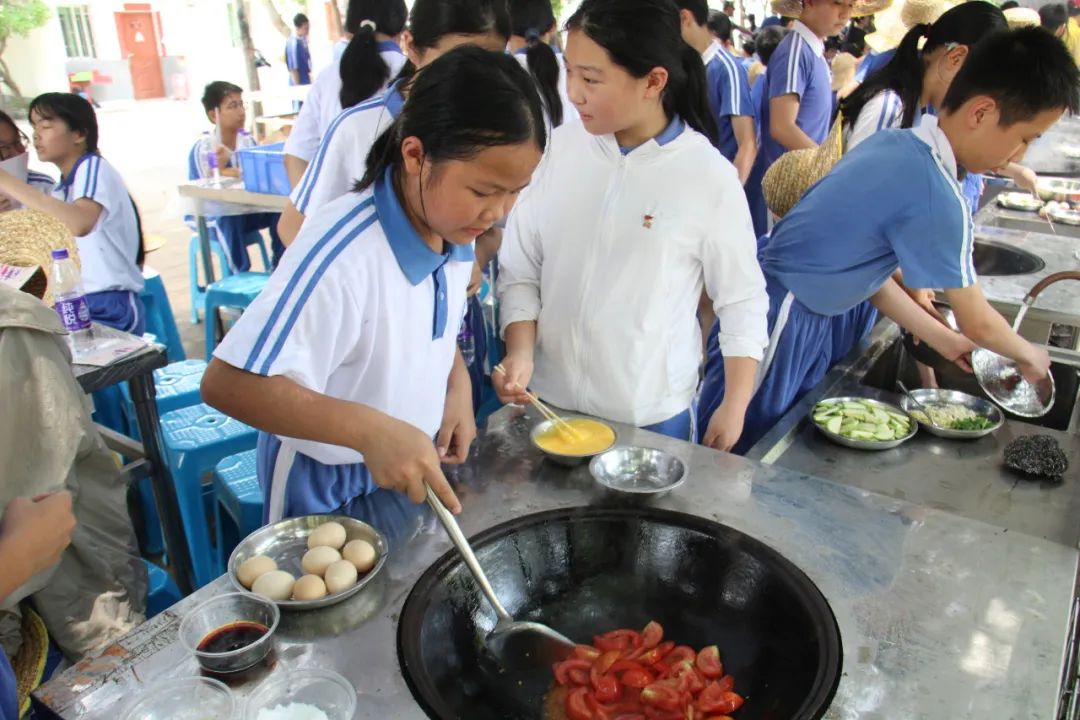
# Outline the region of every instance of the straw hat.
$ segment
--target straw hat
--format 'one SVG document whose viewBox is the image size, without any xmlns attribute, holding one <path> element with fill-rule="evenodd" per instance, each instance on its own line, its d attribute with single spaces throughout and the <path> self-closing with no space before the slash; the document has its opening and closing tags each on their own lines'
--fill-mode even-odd
<svg viewBox="0 0 1080 720">
<path fill-rule="evenodd" d="M 918 24 L 932 24 L 952 6 L 945 0 L 907 0 L 901 4 L 895 4 L 874 19 L 876 31 L 866 36 L 866 44 L 877 53 L 882 53 L 895 48 L 899 45 L 907 31 Z"/>
<path fill-rule="evenodd" d="M 893 0 L 855 0 L 850 17 L 860 17 L 875 14 L 890 6 Z M 772 0 L 771 6 L 774 15 L 797 18 L 802 14 L 803 0 Z"/>
<path fill-rule="evenodd" d="M 831 65 L 832 77 L 832 91 L 838 92 L 854 79 L 857 66 L 857 59 L 849 53 L 838 53 L 834 58 Z"/>
<path fill-rule="evenodd" d="M 786 152 L 766 172 L 762 182 L 763 191 L 767 206 L 777 217 L 783 217 L 791 210 L 809 188 L 823 178 L 839 160 L 842 154 L 842 141 L 841 136 L 842 118 L 838 117 L 825 141 L 819 147 Z"/>
<path fill-rule="evenodd" d="M 51 278 L 52 262 L 51 251 L 55 249 L 67 249 L 76 264 L 80 263 L 76 243 L 71 233 L 64 224 L 54 217 L 35 210 L 23 209 L 0 213 L 0 263 L 21 267 L 41 267 L 47 278 Z M 49 307 L 53 304 L 51 288 L 46 287 L 42 299 Z M 32 292 L 33 288 L 24 288 Z"/>
<path fill-rule="evenodd" d="M 1004 11 L 1004 15 L 1010 29 L 1016 29 L 1026 27 L 1039 27 L 1041 24 L 1041 19 L 1037 10 L 1025 7 L 1014 7 Z"/>
</svg>

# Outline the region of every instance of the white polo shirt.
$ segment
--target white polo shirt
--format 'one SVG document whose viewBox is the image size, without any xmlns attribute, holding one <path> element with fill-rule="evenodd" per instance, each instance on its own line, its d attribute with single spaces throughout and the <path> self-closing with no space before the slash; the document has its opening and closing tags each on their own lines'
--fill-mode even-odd
<svg viewBox="0 0 1080 720">
<path fill-rule="evenodd" d="M 472 246 L 449 245 L 444 255 L 433 252 L 410 225 L 386 175 L 367 191 L 338 198 L 304 226 L 264 289 L 215 351 L 215 356 L 235 367 L 266 376 L 283 375 L 308 388 L 338 398 L 368 405 L 434 436 L 440 426 L 474 255 Z M 283 444 L 327 465 L 362 462 L 362 455 L 348 448 L 282 437 Z"/>
<path fill-rule="evenodd" d="M 344 111 L 330 124 L 317 152 L 289 199 L 300 213 L 310 217 L 321 207 L 349 192 L 365 174 L 367 155 L 379 135 L 388 128 L 400 112 L 405 100 L 394 83 L 383 96 L 366 101 Z"/>
<path fill-rule="evenodd" d="M 285 145 L 285 152 L 309 163 L 316 154 L 320 141 L 333 121 L 342 111 L 340 96 L 342 86 L 339 63 L 341 55 L 337 55 L 334 62 L 319 73 L 312 85 Z M 397 77 L 407 59 L 397 44 L 391 41 L 382 41 L 378 43 L 380 55 L 390 70 L 387 81 L 374 97 L 381 95 Z"/>
<path fill-rule="evenodd" d="M 511 213 L 499 255 L 500 271 L 497 288 L 502 329 L 519 320 L 539 322 L 532 389 L 553 405 L 639 426 L 658 423 L 688 409 L 696 391 L 702 351 L 697 309 L 703 286 L 712 300 L 721 326 L 720 343 L 724 356 L 761 358 L 767 342 L 767 298 L 745 195 L 733 166 L 701 135 L 676 120 L 660 135 L 624 155 L 613 136 L 592 136 L 578 122 L 559 127 L 554 134 L 560 151 L 549 154 Z"/>
<path fill-rule="evenodd" d="M 91 293 L 114 290 L 141 291 L 144 283 L 142 274 L 135 262 L 140 240 L 135 212 L 131 197 L 119 173 L 98 154 L 87 153 L 78 160 L 70 173 L 53 188 L 52 196 L 72 204 L 80 198 L 87 198 L 102 206 L 102 211 L 93 229 L 85 235 L 76 238 L 81 264 L 82 281 L 86 292 Z"/>
</svg>

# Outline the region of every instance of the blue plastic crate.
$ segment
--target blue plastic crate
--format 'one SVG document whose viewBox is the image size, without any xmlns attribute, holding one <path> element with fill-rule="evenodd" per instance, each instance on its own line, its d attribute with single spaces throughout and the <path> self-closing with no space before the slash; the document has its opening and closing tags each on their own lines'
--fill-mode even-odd
<svg viewBox="0 0 1080 720">
<path fill-rule="evenodd" d="M 250 192 L 284 195 L 290 195 L 290 186 L 284 163 L 284 142 L 242 149 L 237 152 L 241 166 L 244 188 Z"/>
</svg>

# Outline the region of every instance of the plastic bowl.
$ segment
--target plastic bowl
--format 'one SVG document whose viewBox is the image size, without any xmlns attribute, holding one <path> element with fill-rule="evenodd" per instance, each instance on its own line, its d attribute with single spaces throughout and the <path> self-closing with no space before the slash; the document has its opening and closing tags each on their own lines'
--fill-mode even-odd
<svg viewBox="0 0 1080 720">
<path fill-rule="evenodd" d="M 222 682 L 208 678 L 192 677 L 165 682 L 151 686 L 124 710 L 120 720 L 205 720 L 210 717 L 216 720 L 230 720 L 233 716 L 235 705 L 233 694 Z"/>
<path fill-rule="evenodd" d="M 248 697 L 244 715 L 245 720 L 258 720 L 261 711 L 291 704 L 307 704 L 318 708 L 331 720 L 351 720 L 357 705 L 355 689 L 350 682 L 337 673 L 326 669 L 305 668 L 294 670 L 272 677 L 265 681 Z"/>
<path fill-rule="evenodd" d="M 280 611 L 273 602 L 254 594 L 244 593 L 226 593 L 212 598 L 195 607 L 183 618 L 179 630 L 180 641 L 196 658 L 202 668 L 214 674 L 228 674 L 243 671 L 262 661 L 273 647 L 274 637 L 280 618 Z M 268 628 L 267 632 L 255 641 L 243 647 L 227 652 L 204 652 L 197 647 L 207 636 L 225 626 L 246 622 L 258 623 Z"/>
</svg>

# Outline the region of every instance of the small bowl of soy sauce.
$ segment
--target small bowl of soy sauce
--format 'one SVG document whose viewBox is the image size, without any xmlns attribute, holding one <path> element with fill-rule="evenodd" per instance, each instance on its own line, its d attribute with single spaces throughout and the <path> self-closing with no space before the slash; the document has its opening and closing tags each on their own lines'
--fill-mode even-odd
<svg viewBox="0 0 1080 720">
<path fill-rule="evenodd" d="M 196 658 L 203 670 L 210 675 L 221 677 L 248 670 L 263 661 L 273 648 L 273 640 L 280 618 L 280 612 L 275 603 L 259 596 L 246 593 L 227 593 L 210 599 L 192 609 L 182 620 L 179 631 L 180 641 Z"/>
</svg>

